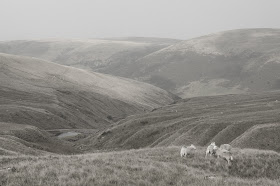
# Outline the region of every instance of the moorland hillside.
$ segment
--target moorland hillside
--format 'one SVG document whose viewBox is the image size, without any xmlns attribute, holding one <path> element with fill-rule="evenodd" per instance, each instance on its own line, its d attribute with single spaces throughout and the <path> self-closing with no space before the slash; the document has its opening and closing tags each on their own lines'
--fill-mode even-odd
<svg viewBox="0 0 280 186">
<path fill-rule="evenodd" d="M 241 94 L 190 98 L 177 101 L 177 103 L 156 109 L 151 112 L 128 117 L 118 122 L 111 127 L 99 133 L 99 135 L 94 135 L 80 141 L 88 145 L 88 149 L 133 149 L 164 146 L 193 144 L 203 146 L 215 141 L 218 145 L 226 143 L 232 144 L 234 147 L 263 149 L 280 151 L 280 139 L 278 134 L 280 123 L 280 94 L 278 90 L 274 92 L 268 92 L 260 94 Z"/>
<path fill-rule="evenodd" d="M 144 112 L 173 102 L 176 97 L 169 93 L 161 89 L 148 84 L 127 79 L 115 77 L 98 73 L 94 73 L 72 67 L 68 67 L 49 62 L 27 57 L 17 56 L 5 54 L 0 54 L 0 120 L 2 122 L 24 124 L 35 126 L 42 129 L 90 128 L 94 129 L 103 128 L 129 115 Z"/>
<path fill-rule="evenodd" d="M 169 39 L 155 38 L 114 38 L 100 39 L 78 40 L 73 39 L 65 40 L 59 39 L 19 41 L 10 41 L 0 42 L 0 52 L 35 57 L 56 62 L 60 64 L 89 69 L 95 71 L 142 81 L 149 83 L 178 95 L 183 98 L 199 96 L 220 95 L 238 93 L 273 90 L 280 89 L 280 80 L 278 72 L 280 71 L 280 59 L 279 55 L 280 51 L 280 29 L 261 28 L 255 29 L 242 29 L 225 31 L 211 34 L 183 41 Z"/>
<path fill-rule="evenodd" d="M 6 123 L 0 122 L 0 156 L 9 156 L 30 155 L 34 156 L 49 155 L 56 153 L 61 154 L 71 154 L 80 152 L 73 145 L 67 142 L 54 138 L 47 132 L 36 127 L 28 125 L 11 123 Z"/>
<path fill-rule="evenodd" d="M 280 80 L 279 76 L 280 66 L 280 29 L 239 29 L 215 33 L 180 42 L 150 54 L 138 60 L 136 64 L 138 70 L 133 73 L 132 78 L 139 79 L 173 92 L 182 97 L 206 96 L 213 95 L 239 93 L 271 90 L 280 89 Z"/>
<path fill-rule="evenodd" d="M 180 40 L 160 38 L 130 37 L 126 38 L 114 38 L 92 39 L 56 39 L 34 40 L 4 41 L 0 43 L 0 52 L 10 54 L 34 57 L 65 65 L 102 72 L 108 72 L 112 69 L 114 69 L 112 75 L 127 77 L 129 69 L 126 68 L 131 64 L 134 64 L 136 60 L 158 50 L 179 42 Z"/>
</svg>

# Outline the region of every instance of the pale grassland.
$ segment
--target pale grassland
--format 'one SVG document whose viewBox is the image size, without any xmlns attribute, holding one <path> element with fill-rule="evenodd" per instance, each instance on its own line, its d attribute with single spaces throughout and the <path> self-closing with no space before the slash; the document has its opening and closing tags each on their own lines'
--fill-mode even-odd
<svg viewBox="0 0 280 186">
<path fill-rule="evenodd" d="M 0 158 L 0 164 L 1 168 L 0 175 L 0 185 L 19 185 L 23 186 L 42 185 L 138 185 L 222 185 L 279 185 L 280 165 L 279 155 L 275 153 L 249 151 L 235 152 L 235 160 L 231 169 L 227 166 L 225 161 L 212 158 L 204 159 L 204 148 L 199 148 L 195 157 L 181 158 L 179 154 L 180 147 L 170 147 L 168 148 L 159 148 L 135 150 L 77 155 L 64 156 L 60 155 L 54 156 L 43 156 L 39 157 L 31 156 L 22 156 L 14 157 L 4 156 Z M 247 170 L 247 174 L 243 173 Z M 251 168 L 256 167 L 256 170 Z M 11 169 L 4 169 L 10 167 Z"/>
</svg>

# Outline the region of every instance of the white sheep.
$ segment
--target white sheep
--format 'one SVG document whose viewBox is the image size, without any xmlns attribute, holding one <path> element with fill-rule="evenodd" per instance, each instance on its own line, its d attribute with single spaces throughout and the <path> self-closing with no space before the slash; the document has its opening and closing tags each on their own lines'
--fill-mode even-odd
<svg viewBox="0 0 280 186">
<path fill-rule="evenodd" d="M 225 159 L 228 163 L 228 165 L 231 165 L 231 163 L 233 160 L 233 158 L 231 152 L 225 149 L 223 149 L 219 148 L 218 150 L 217 148 L 216 154 L 218 158 L 220 158 Z"/>
<path fill-rule="evenodd" d="M 185 156 L 189 155 L 193 154 L 196 149 L 196 148 L 192 143 L 191 145 L 187 147 L 183 146 L 181 149 L 180 153 L 181 157 L 187 157 Z"/>
<path fill-rule="evenodd" d="M 207 148 L 205 157 L 209 156 L 208 155 L 209 153 L 210 156 L 215 155 L 218 148 L 215 143 L 216 142 L 212 142 Z"/>
</svg>

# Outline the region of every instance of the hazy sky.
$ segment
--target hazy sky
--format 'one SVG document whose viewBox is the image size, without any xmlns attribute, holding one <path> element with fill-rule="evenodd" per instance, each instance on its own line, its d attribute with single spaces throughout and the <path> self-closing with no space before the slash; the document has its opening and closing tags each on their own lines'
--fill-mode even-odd
<svg viewBox="0 0 280 186">
<path fill-rule="evenodd" d="M 219 31 L 242 28 L 280 28 L 280 0 L 0 0 L 0 40 L 30 39 L 49 38 L 91 38 L 114 37 L 138 36 L 151 37 L 160 37 L 186 39 Z"/>
</svg>

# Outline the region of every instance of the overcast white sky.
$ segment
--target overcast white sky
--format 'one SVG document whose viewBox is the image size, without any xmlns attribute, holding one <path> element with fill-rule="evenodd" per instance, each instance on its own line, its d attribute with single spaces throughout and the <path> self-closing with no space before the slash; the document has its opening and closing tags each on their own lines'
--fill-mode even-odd
<svg viewBox="0 0 280 186">
<path fill-rule="evenodd" d="M 47 38 L 91 38 L 114 37 L 138 36 L 149 37 L 160 37 L 186 39 L 219 31 L 242 28 L 280 28 L 280 0 L 0 0 L 0 40 L 32 39 Z"/>
</svg>

